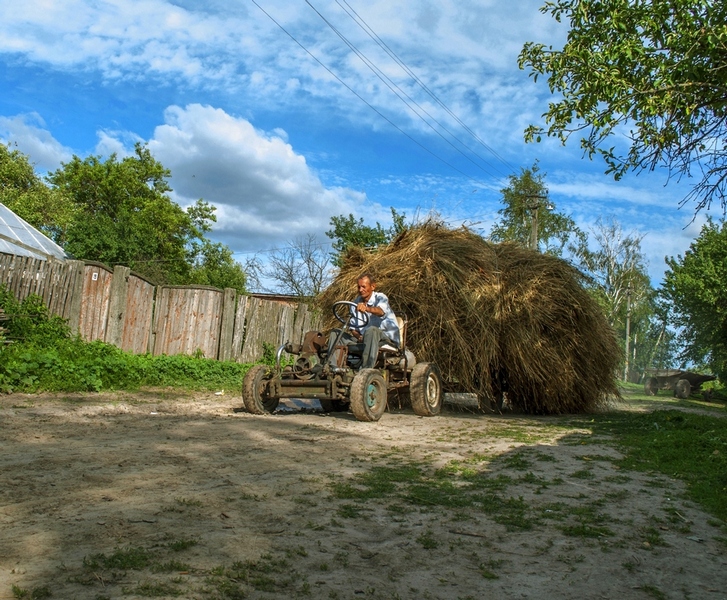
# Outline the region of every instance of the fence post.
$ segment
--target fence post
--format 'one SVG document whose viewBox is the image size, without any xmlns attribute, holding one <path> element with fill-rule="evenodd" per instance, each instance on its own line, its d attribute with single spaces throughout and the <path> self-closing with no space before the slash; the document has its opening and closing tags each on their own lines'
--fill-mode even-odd
<svg viewBox="0 0 727 600">
<path fill-rule="evenodd" d="M 250 297 L 246 295 L 240 295 L 238 299 L 234 325 L 234 333 L 232 341 L 232 360 L 239 362 L 242 352 L 244 339 L 246 328 L 246 324 L 247 308 L 250 301 Z"/>
<path fill-rule="evenodd" d="M 80 333 L 80 323 L 83 294 L 85 271 L 85 265 L 84 261 L 72 260 L 67 262 L 69 262 L 72 275 L 72 282 L 70 286 L 70 306 L 68 316 L 68 323 L 71 331 L 74 335 Z"/>
<path fill-rule="evenodd" d="M 220 328 L 218 360 L 227 361 L 232 358 L 232 346 L 234 329 L 236 289 L 230 288 L 225 288 L 224 291 L 222 307 L 222 314 Z"/>
<path fill-rule="evenodd" d="M 120 348 L 122 343 L 128 288 L 128 279 L 130 272 L 130 268 L 118 265 L 114 269 L 112 281 L 110 288 L 110 295 L 108 321 L 106 333 L 106 342 Z"/>
</svg>

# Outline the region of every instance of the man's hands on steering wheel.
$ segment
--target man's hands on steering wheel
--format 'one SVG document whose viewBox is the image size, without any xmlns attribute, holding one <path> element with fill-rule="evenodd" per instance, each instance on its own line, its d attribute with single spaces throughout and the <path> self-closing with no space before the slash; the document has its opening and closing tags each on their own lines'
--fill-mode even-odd
<svg viewBox="0 0 727 600">
<path fill-rule="evenodd" d="M 358 305 L 356 303 L 348 301 L 337 301 L 332 305 L 334 317 L 349 329 L 354 336 L 359 340 L 363 337 L 358 330 L 368 325 L 369 319 L 369 315 L 365 312 L 358 310 Z M 340 308 L 345 306 L 345 315 L 343 315 L 344 309 Z"/>
</svg>

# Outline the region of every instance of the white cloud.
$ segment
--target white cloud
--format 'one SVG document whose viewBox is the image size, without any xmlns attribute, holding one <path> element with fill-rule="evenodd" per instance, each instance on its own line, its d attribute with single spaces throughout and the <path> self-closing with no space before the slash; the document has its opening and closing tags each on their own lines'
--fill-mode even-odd
<svg viewBox="0 0 727 600">
<path fill-rule="evenodd" d="M 295 152 L 281 131 L 269 133 L 255 129 L 249 121 L 233 116 L 218 108 L 193 104 L 185 107 L 171 106 L 165 111 L 164 124 L 157 127 L 148 143 L 153 155 L 171 171 L 175 198 L 183 205 L 189 205 L 201 197 L 218 207 L 214 236 L 237 251 L 255 251 L 279 245 L 305 234 L 321 234 L 329 227 L 330 216 L 351 212 L 358 213 L 358 208 L 365 200 L 365 195 L 342 187 L 326 188 L 307 164 L 305 157 Z"/>
<path fill-rule="evenodd" d="M 101 130 L 97 132 L 98 140 L 95 149 L 95 154 L 105 157 L 115 154 L 120 159 L 133 155 L 133 146 L 137 143 L 144 143 L 144 140 L 139 136 L 131 132 L 115 130 Z"/>
<path fill-rule="evenodd" d="M 49 2 L 42 0 L 26 0 L 21 3 L 0 3 L 0 53 L 22 56 L 24 60 L 57 69 L 99 73 L 108 80 L 156 81 L 189 89 L 215 89 L 234 94 L 246 108 L 254 111 L 261 99 L 274 99 L 278 110 L 305 111 L 344 118 L 354 125 L 386 129 L 390 127 L 313 59 L 252 3 L 217 1 L 212 5 L 162 0 L 116 0 Z M 520 122 L 530 122 L 536 111 L 536 87 L 522 74 L 511 76 L 517 55 L 525 39 L 556 40 L 562 27 L 538 12 L 539 0 L 504 4 L 490 0 L 393 3 L 377 0 L 367 4 L 351 3 L 361 17 L 400 58 L 404 60 L 434 93 L 491 143 L 521 136 Z M 393 117 L 405 127 L 433 135 L 349 49 L 307 4 L 270 0 L 260 5 L 304 46 L 372 104 Z M 321 13 L 405 91 L 441 122 L 458 127 L 342 9 L 334 0 L 320 0 L 314 3 Z"/>
<path fill-rule="evenodd" d="M 72 151 L 64 146 L 52 136 L 41 116 L 36 113 L 32 113 L 9 117 L 0 116 L 0 142 L 14 144 L 23 153 L 29 156 L 36 169 L 42 172 L 52 171 L 60 167 L 62 162 L 68 162 L 72 157 Z"/>
</svg>

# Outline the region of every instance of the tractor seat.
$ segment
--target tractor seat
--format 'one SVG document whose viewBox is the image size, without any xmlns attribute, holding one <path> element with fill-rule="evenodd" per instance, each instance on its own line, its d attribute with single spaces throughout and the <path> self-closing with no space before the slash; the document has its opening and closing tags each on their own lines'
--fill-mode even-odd
<svg viewBox="0 0 727 600">
<path fill-rule="evenodd" d="M 379 351 L 383 353 L 392 354 L 400 353 L 403 347 L 405 349 L 405 340 L 407 320 L 397 315 L 396 319 L 399 330 L 400 336 L 400 344 L 399 349 L 392 344 L 387 343 L 380 346 Z"/>
</svg>

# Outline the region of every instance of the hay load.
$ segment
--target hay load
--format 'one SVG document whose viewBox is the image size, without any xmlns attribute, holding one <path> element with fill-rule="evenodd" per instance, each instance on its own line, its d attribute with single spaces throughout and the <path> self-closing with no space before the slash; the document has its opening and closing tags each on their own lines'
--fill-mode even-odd
<svg viewBox="0 0 727 600">
<path fill-rule="evenodd" d="M 338 276 L 318 300 L 321 307 L 329 307 L 335 300 L 352 299 L 358 275 L 367 270 L 377 276 L 377 289 L 387 294 L 395 312 L 408 316 L 408 344 L 419 360 L 436 362 L 453 391 L 476 392 L 483 400 L 496 401 L 504 391 L 515 409 L 534 414 L 586 413 L 601 407 L 609 396 L 619 394 L 614 380 L 621 353 L 613 332 L 598 306 L 581 285 L 581 274 L 564 261 L 510 244 L 491 244 L 466 229 L 451 230 L 439 224 L 428 223 L 403 232 L 391 244 L 373 254 L 356 249 L 348 253 Z"/>
</svg>

